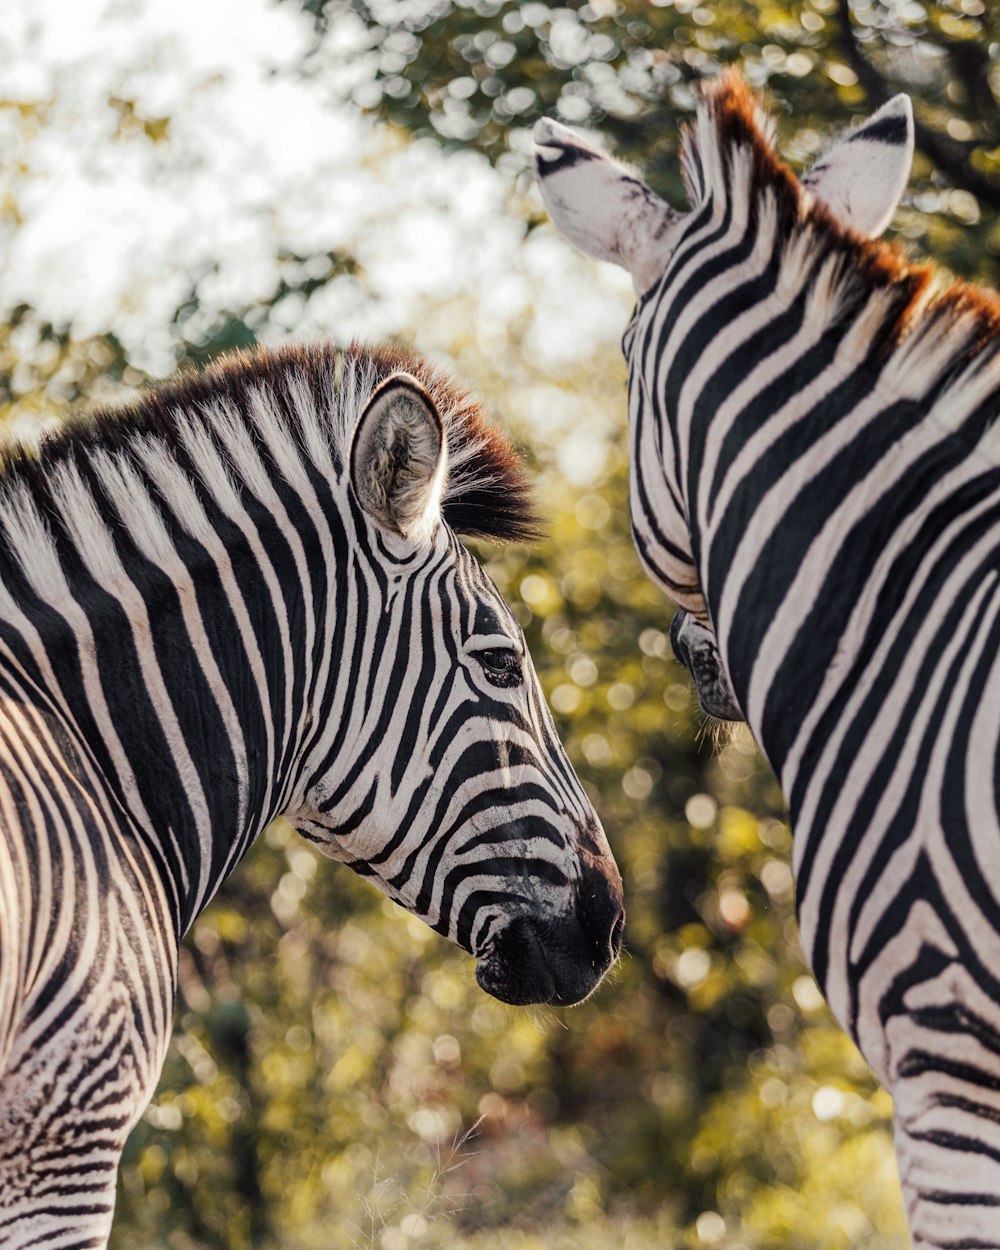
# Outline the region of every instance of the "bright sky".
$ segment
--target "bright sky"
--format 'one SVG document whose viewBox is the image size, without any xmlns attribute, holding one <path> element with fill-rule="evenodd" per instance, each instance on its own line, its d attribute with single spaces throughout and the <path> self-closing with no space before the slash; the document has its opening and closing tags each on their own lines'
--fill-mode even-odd
<svg viewBox="0 0 1000 1250">
<path fill-rule="evenodd" d="M 328 335 L 339 341 L 398 332 L 422 350 L 449 354 L 447 319 L 422 317 L 427 301 L 460 306 L 464 326 L 487 343 L 529 317 L 531 351 L 546 365 L 588 357 L 598 344 L 618 339 L 632 300 L 624 274 L 577 259 L 567 244 L 545 228 L 524 239 L 502 178 L 477 155 L 444 156 L 433 143 L 410 144 L 338 102 L 367 70 L 357 55 L 308 80 L 295 73 L 312 30 L 295 4 L 251 0 L 0 0 L 0 101 L 37 107 L 37 122 L 14 106 L 0 107 L 0 195 L 20 213 L 21 224 L 0 237 L 0 306 L 26 301 L 57 323 L 73 322 L 80 335 L 113 328 L 136 363 L 154 373 L 170 372 L 174 358 L 171 316 L 196 282 L 208 319 L 217 308 L 238 308 L 269 296 L 277 284 L 276 254 L 345 249 L 361 261 L 368 290 L 344 281 L 279 310 L 274 337 Z M 114 138 L 121 118 L 109 98 L 134 100 L 141 118 L 171 117 L 167 141 L 153 144 L 140 130 Z M 345 25 L 333 32 L 341 47 L 350 46 L 353 31 Z"/>
</svg>

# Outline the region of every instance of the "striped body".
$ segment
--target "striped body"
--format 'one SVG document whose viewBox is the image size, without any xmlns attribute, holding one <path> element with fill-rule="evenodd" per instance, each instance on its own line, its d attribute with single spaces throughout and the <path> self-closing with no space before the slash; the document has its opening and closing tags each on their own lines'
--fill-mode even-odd
<svg viewBox="0 0 1000 1250">
<path fill-rule="evenodd" d="M 153 1091 L 169 1038 L 179 939 L 266 823 L 283 814 L 324 853 L 348 864 L 478 959 L 479 983 L 505 1001 L 570 1003 L 588 994 L 617 954 L 621 928 L 620 883 L 601 829 L 561 749 L 513 615 L 452 528 L 516 537 L 531 521 L 512 453 L 460 389 L 421 361 L 395 353 L 316 349 L 244 357 L 143 400 L 135 411 L 59 437 L 37 460 L 15 458 L 0 478 L 0 1248 L 102 1246 L 110 1228 L 117 1162 L 126 1137 Z"/>
<path fill-rule="evenodd" d="M 645 568 L 684 611 L 674 626 L 706 707 L 730 692 L 780 779 L 790 809 L 802 944 L 832 1008 L 895 1098 L 897 1152 L 914 1243 L 922 1247 L 1000 1247 L 1000 820 L 996 790 L 1000 724 L 1000 375 L 997 351 L 1000 305 L 960 284 L 932 298 L 928 272 L 873 240 L 898 197 L 912 134 L 906 104 L 897 100 L 835 147 L 800 184 L 773 154 L 767 122 L 738 78 L 729 75 L 709 93 L 683 148 L 691 211 L 647 215 L 635 274 L 640 298 L 623 343 L 628 362 L 632 527 Z M 556 220 L 584 201 L 583 180 L 603 166 L 605 189 L 637 180 L 551 129 L 540 135 L 539 180 Z"/>
</svg>

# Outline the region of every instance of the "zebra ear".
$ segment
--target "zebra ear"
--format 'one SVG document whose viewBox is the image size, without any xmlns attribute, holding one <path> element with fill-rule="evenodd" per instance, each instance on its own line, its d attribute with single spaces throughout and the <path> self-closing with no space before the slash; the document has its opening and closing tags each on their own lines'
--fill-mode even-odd
<svg viewBox="0 0 1000 1250">
<path fill-rule="evenodd" d="M 840 222 L 862 235 L 873 239 L 881 234 L 890 221 L 908 181 L 914 146 L 914 127 L 911 103 L 906 95 L 899 93 L 864 123 L 850 131 L 828 150 L 802 179 L 801 184 L 829 209 Z"/>
<path fill-rule="evenodd" d="M 443 424 L 430 395 L 414 377 L 402 371 L 390 375 L 372 394 L 356 425 L 350 455 L 350 481 L 363 508 L 379 525 L 416 543 L 428 540 L 441 516 L 441 498 L 446 475 L 447 449 Z"/>
<path fill-rule="evenodd" d="M 630 272 L 638 295 L 646 291 L 663 273 L 670 253 L 664 237 L 680 215 L 660 198 L 640 178 L 613 159 L 591 147 L 573 131 L 546 117 L 538 121 L 534 130 L 536 175 L 541 195 L 551 218 L 573 244 L 589 255 L 618 264 Z"/>
</svg>

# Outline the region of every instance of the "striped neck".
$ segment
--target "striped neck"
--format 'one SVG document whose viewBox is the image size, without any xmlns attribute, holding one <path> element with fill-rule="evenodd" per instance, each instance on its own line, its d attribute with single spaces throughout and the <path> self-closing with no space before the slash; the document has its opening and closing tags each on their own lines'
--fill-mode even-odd
<svg viewBox="0 0 1000 1250">
<path fill-rule="evenodd" d="M 121 450 L 98 447 L 60 462 L 47 476 L 54 516 L 49 521 L 21 482 L 15 485 L 0 515 L 9 543 L 0 596 L 0 636 L 12 661 L 35 679 L 77 732 L 128 817 L 128 828 L 144 843 L 168 894 L 178 934 L 185 930 L 266 823 L 286 807 L 300 780 L 296 770 L 313 730 L 325 723 L 324 702 L 337 652 L 338 600 L 349 546 L 359 561 L 373 561 L 353 521 L 342 472 L 326 441 L 326 473 L 321 473 L 279 407 L 262 392 L 254 398 L 256 421 L 252 427 L 221 406 L 208 420 L 178 418 L 179 442 L 148 432 Z"/>
</svg>

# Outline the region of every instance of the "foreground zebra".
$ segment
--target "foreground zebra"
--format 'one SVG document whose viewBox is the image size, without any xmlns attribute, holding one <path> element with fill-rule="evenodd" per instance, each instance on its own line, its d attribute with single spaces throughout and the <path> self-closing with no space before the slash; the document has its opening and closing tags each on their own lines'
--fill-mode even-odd
<svg viewBox="0 0 1000 1250">
<path fill-rule="evenodd" d="M 617 956 L 622 932 L 621 884 L 599 823 L 560 746 L 514 616 L 455 533 L 516 540 L 533 528 L 530 499 L 512 450 L 462 389 L 426 363 L 398 352 L 315 348 L 239 357 L 144 398 L 131 412 L 99 416 L 0 471 L 0 1247 L 102 1247 L 111 1224 L 117 1164 L 126 1137 L 153 1091 L 169 1040 L 179 939 L 265 825 L 282 813 L 326 855 L 345 862 L 478 959 L 478 982 L 505 1002 L 572 1004 L 588 995 Z"/>
<path fill-rule="evenodd" d="M 648 571 L 683 610 L 673 633 L 709 711 L 746 718 L 784 786 L 793 825 L 799 912 L 805 950 L 832 1007 L 895 1098 L 897 1150 L 912 1233 L 919 1247 L 1000 1247 L 1000 826 L 997 793 L 1000 734 L 1000 430 L 1000 302 L 961 283 L 932 296 L 930 271 L 874 239 L 888 223 L 906 182 L 913 146 L 909 103 L 900 96 L 836 144 L 799 183 L 773 153 L 769 124 L 739 78 L 731 72 L 709 89 L 682 148 L 691 209 L 683 214 L 663 203 L 639 179 L 552 122 L 539 124 L 537 164 L 542 193 L 555 220 L 582 249 L 628 268 L 639 299 L 623 343 L 629 366 L 632 519 L 636 543 Z"/>
</svg>

